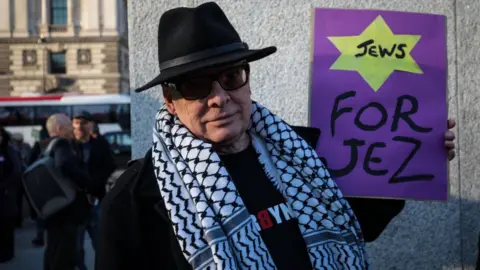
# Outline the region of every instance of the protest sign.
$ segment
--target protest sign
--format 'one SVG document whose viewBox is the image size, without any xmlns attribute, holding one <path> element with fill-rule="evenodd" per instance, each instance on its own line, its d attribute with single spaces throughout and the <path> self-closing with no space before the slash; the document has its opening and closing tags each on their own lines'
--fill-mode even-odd
<svg viewBox="0 0 480 270">
<path fill-rule="evenodd" d="M 322 131 L 316 150 L 346 197 L 401 198 L 427 200 L 446 200 L 448 196 L 447 158 L 444 146 L 444 134 L 447 129 L 447 64 L 446 41 L 446 18 L 440 15 L 387 11 L 324 9 L 314 9 L 313 52 L 310 110 L 310 125 Z"/>
</svg>

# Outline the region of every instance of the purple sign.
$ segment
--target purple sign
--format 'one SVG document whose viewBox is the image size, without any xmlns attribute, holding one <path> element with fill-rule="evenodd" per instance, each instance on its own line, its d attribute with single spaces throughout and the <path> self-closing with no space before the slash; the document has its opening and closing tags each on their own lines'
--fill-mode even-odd
<svg viewBox="0 0 480 270">
<path fill-rule="evenodd" d="M 314 53 L 312 67 L 312 86 L 310 116 L 311 126 L 321 129 L 321 135 L 316 149 L 345 195 L 351 197 L 396 198 L 427 200 L 447 200 L 448 192 L 447 156 L 444 146 L 444 133 L 447 129 L 447 77 L 446 18 L 440 15 L 369 10 L 315 9 L 314 30 Z"/>
</svg>

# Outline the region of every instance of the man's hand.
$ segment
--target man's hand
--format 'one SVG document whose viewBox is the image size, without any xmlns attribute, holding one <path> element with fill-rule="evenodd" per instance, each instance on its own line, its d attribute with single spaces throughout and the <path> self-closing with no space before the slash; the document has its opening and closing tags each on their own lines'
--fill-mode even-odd
<svg viewBox="0 0 480 270">
<path fill-rule="evenodd" d="M 449 119 L 448 122 L 448 129 L 445 133 L 445 147 L 447 152 L 447 156 L 449 161 L 453 160 L 455 156 L 455 145 L 454 141 L 455 137 L 455 133 L 450 130 L 455 127 L 456 123 L 455 120 L 451 119 Z"/>
</svg>

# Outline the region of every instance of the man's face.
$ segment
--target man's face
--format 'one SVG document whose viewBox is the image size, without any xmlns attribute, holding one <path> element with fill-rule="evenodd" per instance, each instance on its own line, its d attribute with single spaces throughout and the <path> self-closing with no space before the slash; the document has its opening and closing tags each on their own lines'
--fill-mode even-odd
<svg viewBox="0 0 480 270">
<path fill-rule="evenodd" d="M 251 91 L 248 80 L 249 74 L 249 70 L 247 65 L 234 64 L 225 66 L 208 69 L 200 71 L 180 81 L 176 85 L 184 85 L 177 90 L 167 89 L 165 101 L 169 112 L 178 116 L 180 120 L 193 134 L 199 138 L 214 144 L 228 144 L 238 139 L 245 133 L 249 123 L 251 111 Z M 198 99 L 190 100 L 184 99 L 188 94 L 179 96 L 178 93 L 188 89 L 191 97 L 200 90 L 208 96 Z M 244 84 L 237 89 L 229 91 L 224 90 L 230 85 L 232 86 Z M 208 83 L 204 83 L 209 81 L 207 77 L 214 78 Z M 172 98 L 176 93 L 178 97 Z"/>
<path fill-rule="evenodd" d="M 73 133 L 72 122 L 66 115 L 62 115 L 57 118 L 58 123 L 56 127 L 56 136 L 69 140 L 73 139 Z"/>
<path fill-rule="evenodd" d="M 91 126 L 90 121 L 87 120 L 83 118 L 74 118 L 72 123 L 73 127 L 73 132 L 76 140 L 82 140 L 86 139 L 90 136 L 91 130 Z"/>
</svg>

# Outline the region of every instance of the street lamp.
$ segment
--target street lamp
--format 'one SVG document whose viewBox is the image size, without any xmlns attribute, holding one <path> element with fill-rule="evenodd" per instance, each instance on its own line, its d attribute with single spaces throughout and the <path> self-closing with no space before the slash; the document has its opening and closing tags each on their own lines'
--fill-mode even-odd
<svg viewBox="0 0 480 270">
<path fill-rule="evenodd" d="M 47 67 L 46 58 L 46 44 L 43 48 L 42 52 L 43 56 L 43 92 L 44 94 L 47 92 L 46 89 L 46 71 Z M 37 41 L 38 44 L 45 44 L 46 42 L 46 38 L 42 35 L 40 35 L 40 37 Z"/>
</svg>

